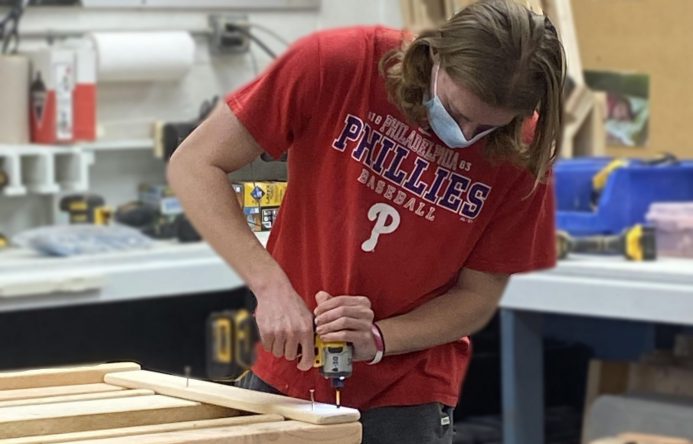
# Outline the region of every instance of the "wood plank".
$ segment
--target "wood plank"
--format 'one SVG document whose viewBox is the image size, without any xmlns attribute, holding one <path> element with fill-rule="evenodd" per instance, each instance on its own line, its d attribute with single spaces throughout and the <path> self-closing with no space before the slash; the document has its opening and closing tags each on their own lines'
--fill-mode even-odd
<svg viewBox="0 0 693 444">
<path fill-rule="evenodd" d="M 43 398 L 22 399 L 18 400 L 0 402 L 0 408 L 4 407 L 28 405 L 51 404 L 84 400 L 85 400 L 120 398 L 138 396 L 148 396 L 156 394 L 151 390 L 140 389 L 134 390 L 129 390 L 123 389 L 118 391 L 102 392 L 79 394 L 74 395 L 54 396 Z"/>
<path fill-rule="evenodd" d="M 114 438 L 99 440 L 82 441 L 82 444 L 130 444 L 134 441 L 138 444 L 182 444 L 186 443 L 205 444 L 295 444 L 317 443 L 328 444 L 356 444 L 361 442 L 362 435 L 361 424 L 357 422 L 344 424 L 324 425 L 317 425 L 296 421 L 283 421 L 249 425 L 213 428 L 207 429 L 182 431 L 170 433 L 131 436 L 127 438 Z"/>
<path fill-rule="evenodd" d="M 4 372 L 0 372 L 0 390 L 8 390 L 54 386 L 83 384 L 98 383 L 102 383 L 105 374 L 115 372 L 139 370 L 141 367 L 135 363 L 115 363 L 90 366 L 83 366 L 20 371 Z"/>
<path fill-rule="evenodd" d="M 544 0 L 544 10 L 558 31 L 565 51 L 567 68 L 567 73 L 577 85 L 584 85 L 585 82 L 576 29 L 573 14 L 571 0 Z"/>
<path fill-rule="evenodd" d="M 44 435 L 32 437 L 3 440 L 1 444 L 50 444 L 119 437 L 169 432 L 187 430 L 196 430 L 200 429 L 235 425 L 254 424 L 258 423 L 283 421 L 284 417 L 277 415 L 250 415 L 227 418 L 194 421 L 190 421 L 122 428 L 49 435 Z"/>
<path fill-rule="evenodd" d="M 584 404 L 584 417 L 587 418 L 589 410 L 597 397 L 604 394 L 623 394 L 627 389 L 627 385 L 629 366 L 628 362 L 613 362 L 597 360 L 591 360 L 589 364 L 586 392 Z"/>
<path fill-rule="evenodd" d="M 310 401 L 291 398 L 283 396 L 264 393 L 192 379 L 186 388 L 186 378 L 146 371 L 136 371 L 132 372 L 122 372 L 106 375 L 105 379 L 107 383 L 132 388 L 147 388 L 163 394 L 246 411 L 263 414 L 278 414 L 288 418 L 315 424 L 331 424 L 357 421 L 360 416 L 358 410 L 344 407 L 338 409 L 333 405 L 315 403 L 314 409 Z"/>
<path fill-rule="evenodd" d="M 600 92 L 593 92 L 594 105 L 580 128 L 574 138 L 573 149 L 574 156 L 606 156 L 606 140 L 607 138 L 605 125 L 606 113 L 606 93 Z"/>
<path fill-rule="evenodd" d="M 687 397 L 693 397 L 693 370 L 674 366 L 647 365 L 641 364 L 630 364 L 629 369 L 627 387 L 629 392 L 646 393 Z"/>
<path fill-rule="evenodd" d="M 10 438 L 82 431 L 173 422 L 183 420 L 210 419 L 237 415 L 239 412 L 210 405 L 201 405 L 196 402 L 157 395 L 116 399 L 96 400 L 0 408 L 0 438 Z"/>
<path fill-rule="evenodd" d="M 46 387 L 5 390 L 0 391 L 0 402 L 5 401 L 21 400 L 35 398 L 44 398 L 54 396 L 71 395 L 91 393 L 115 391 L 123 390 L 122 387 L 101 383 L 95 383 L 93 384 L 82 384 Z"/>
</svg>

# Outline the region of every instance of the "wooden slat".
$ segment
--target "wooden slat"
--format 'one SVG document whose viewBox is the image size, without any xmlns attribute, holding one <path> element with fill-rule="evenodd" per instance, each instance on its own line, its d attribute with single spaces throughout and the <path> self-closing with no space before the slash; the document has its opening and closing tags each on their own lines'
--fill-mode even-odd
<svg viewBox="0 0 693 444">
<path fill-rule="evenodd" d="M 156 394 L 151 390 L 140 389 L 134 390 L 127 390 L 123 389 L 118 391 L 102 392 L 88 393 L 72 395 L 56 396 L 52 396 L 44 398 L 20 399 L 21 400 L 6 401 L 0 402 L 0 408 L 5 407 L 27 405 L 52 404 L 59 403 L 86 400 L 121 398 L 137 396 L 148 396 Z"/>
<path fill-rule="evenodd" d="M 572 11 L 572 5 L 570 0 L 544 0 L 544 10 L 558 30 L 565 50 L 567 67 L 567 73 L 577 85 L 585 85 L 584 77 L 578 42 L 577 34 Z"/>
<path fill-rule="evenodd" d="M 279 442 L 283 444 L 303 444 L 310 443 L 333 444 L 356 444 L 361 442 L 362 435 L 360 423 L 356 422 L 346 424 L 324 425 L 317 425 L 296 421 L 285 421 L 241 426 L 236 426 L 145 435 L 140 435 L 123 438 L 114 438 L 99 440 L 82 441 L 82 444 L 153 444 L 182 444 L 186 443 L 205 444 L 275 444 Z"/>
<path fill-rule="evenodd" d="M 56 396 L 103 392 L 124 390 L 122 387 L 101 383 L 95 383 L 93 384 L 83 384 L 60 386 L 6 390 L 0 391 L 0 402 L 5 401 L 19 400 L 35 398 L 42 398 Z"/>
<path fill-rule="evenodd" d="M 267 422 L 277 422 L 285 420 L 282 416 L 276 415 L 251 415 L 243 416 L 195 421 L 189 421 L 133 427 L 126 427 L 122 428 L 70 433 L 3 440 L 1 444 L 50 444 L 109 438 L 187 430 L 196 430 L 208 428 L 229 426 L 234 425 L 255 424 Z"/>
<path fill-rule="evenodd" d="M 157 395 L 116 399 L 96 400 L 0 408 L 0 438 L 10 438 L 82 431 L 174 422 L 184 420 L 210 419 L 237 415 L 239 412 L 208 405 L 201 405 L 196 402 Z"/>
<path fill-rule="evenodd" d="M 192 379 L 186 388 L 186 378 L 145 371 L 135 371 L 133 372 L 122 372 L 106 375 L 105 382 L 115 385 L 119 385 L 130 388 L 147 388 L 163 394 L 246 411 L 263 414 L 278 414 L 288 418 L 315 424 L 331 424 L 357 421 L 360 416 L 358 410 L 344 407 L 338 409 L 333 405 L 317 403 L 312 406 L 310 401 L 301 400 L 278 395 L 264 393 Z"/>
<path fill-rule="evenodd" d="M 0 390 L 8 390 L 54 386 L 99 383 L 102 383 L 105 374 L 115 372 L 140 370 L 140 366 L 135 363 L 116 363 L 91 366 L 70 367 L 7 372 L 0 372 Z"/>
<path fill-rule="evenodd" d="M 582 125 L 577 132 L 574 138 L 573 151 L 573 156 L 606 156 L 606 130 L 605 126 L 606 112 L 606 93 L 600 92 L 593 92 L 594 105 Z"/>
</svg>

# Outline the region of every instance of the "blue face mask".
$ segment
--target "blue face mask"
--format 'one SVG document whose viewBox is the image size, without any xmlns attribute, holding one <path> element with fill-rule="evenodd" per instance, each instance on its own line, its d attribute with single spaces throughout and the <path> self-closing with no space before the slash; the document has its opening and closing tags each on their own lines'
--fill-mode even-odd
<svg viewBox="0 0 693 444">
<path fill-rule="evenodd" d="M 433 97 L 424 103 L 427 111 L 428 120 L 431 127 L 435 133 L 448 147 L 456 149 L 459 148 L 467 148 L 485 136 L 497 129 L 496 127 L 488 129 L 475 135 L 472 139 L 468 140 L 456 121 L 447 111 L 437 95 L 437 80 L 439 68 L 437 63 L 435 67 L 433 93 Z"/>
</svg>

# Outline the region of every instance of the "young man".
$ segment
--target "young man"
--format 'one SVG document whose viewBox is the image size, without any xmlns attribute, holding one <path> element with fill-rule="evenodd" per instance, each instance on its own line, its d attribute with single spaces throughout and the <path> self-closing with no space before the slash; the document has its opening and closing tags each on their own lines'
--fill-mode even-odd
<svg viewBox="0 0 693 444">
<path fill-rule="evenodd" d="M 343 392 L 343 404 L 361 409 L 365 442 L 452 443 L 452 409 L 456 404 L 470 355 L 468 335 L 482 328 L 495 311 L 510 274 L 554 266 L 555 247 L 553 192 L 548 180 L 561 124 L 561 93 L 565 71 L 562 47 L 550 21 L 509 0 L 480 1 L 461 11 L 440 28 L 412 38 L 399 31 L 378 27 L 362 27 L 321 32 L 300 40 L 258 78 L 228 96 L 226 102 L 183 143 L 171 160 L 168 177 L 190 218 L 213 248 L 238 272 L 258 298 L 256 317 L 264 346 L 251 373 L 241 385 L 307 399 L 312 388 L 318 401 L 333 402 L 334 391 L 316 370 L 312 370 L 314 327 L 324 341 L 347 341 L 354 346 L 354 371 Z M 265 251 L 247 226 L 229 186 L 227 175 L 257 158 L 263 151 L 277 157 L 288 150 L 289 188 Z"/>
</svg>

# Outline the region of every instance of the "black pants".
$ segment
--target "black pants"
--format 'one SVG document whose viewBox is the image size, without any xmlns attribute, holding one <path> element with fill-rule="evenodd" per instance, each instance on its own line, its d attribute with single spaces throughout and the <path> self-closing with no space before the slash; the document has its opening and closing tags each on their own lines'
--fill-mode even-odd
<svg viewBox="0 0 693 444">
<path fill-rule="evenodd" d="M 363 444 L 451 444 L 453 440 L 453 408 L 439 403 L 432 403 L 413 406 L 375 408 L 361 412 L 361 420 L 363 431 Z M 250 371 L 235 386 L 258 391 L 277 394 L 282 394 L 267 384 Z"/>
</svg>

